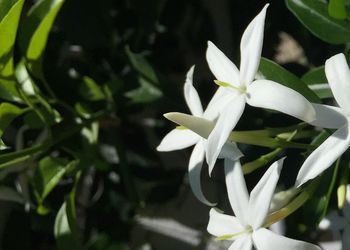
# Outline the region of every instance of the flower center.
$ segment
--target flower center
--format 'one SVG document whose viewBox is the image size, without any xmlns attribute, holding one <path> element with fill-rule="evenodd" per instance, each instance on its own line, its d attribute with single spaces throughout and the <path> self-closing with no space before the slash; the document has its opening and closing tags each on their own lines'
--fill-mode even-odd
<svg viewBox="0 0 350 250">
<path fill-rule="evenodd" d="M 235 90 L 240 92 L 241 93 L 246 93 L 246 88 L 245 86 L 237 87 L 226 82 L 223 82 L 218 80 L 214 80 L 215 84 L 217 84 L 217 85 L 222 87 L 231 88 Z"/>
</svg>

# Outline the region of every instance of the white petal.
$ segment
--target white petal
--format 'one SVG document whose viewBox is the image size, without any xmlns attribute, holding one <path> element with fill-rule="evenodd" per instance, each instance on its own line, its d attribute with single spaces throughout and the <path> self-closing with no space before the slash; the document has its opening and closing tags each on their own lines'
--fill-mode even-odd
<svg viewBox="0 0 350 250">
<path fill-rule="evenodd" d="M 310 123 L 310 124 L 314 126 L 318 126 L 324 128 L 339 128 L 343 126 L 347 121 L 347 120 L 343 113 L 341 108 L 327 105 L 318 104 L 312 103 L 313 106 L 316 112 L 316 119 Z"/>
<path fill-rule="evenodd" d="M 257 80 L 250 85 L 247 90 L 247 100 L 248 104 L 252 106 L 275 110 L 279 111 L 286 114 L 293 116 L 304 121 L 309 122 L 315 120 L 316 113 L 312 105 L 307 99 L 297 92 L 293 90 L 275 82 L 268 80 Z"/>
<path fill-rule="evenodd" d="M 205 197 L 202 191 L 201 184 L 201 173 L 202 165 L 204 160 L 205 152 L 204 146 L 202 140 L 195 145 L 195 146 L 192 152 L 189 163 L 188 169 L 189 177 L 189 181 L 192 191 L 197 198 L 199 200 L 203 203 L 209 206 L 214 206 L 217 204 L 209 202 Z"/>
<path fill-rule="evenodd" d="M 200 137 L 195 133 L 190 130 L 186 129 L 173 129 L 165 136 L 157 148 L 158 151 L 172 151 L 186 148 L 193 145 L 199 141 Z"/>
<path fill-rule="evenodd" d="M 219 237 L 226 235 L 236 234 L 241 232 L 245 230 L 236 217 L 227 215 L 219 212 L 214 208 L 213 207 L 210 211 L 209 216 L 209 220 L 207 228 L 207 231 L 212 235 Z"/>
<path fill-rule="evenodd" d="M 321 250 L 321 248 L 313 244 L 312 244 L 305 242 L 292 239 L 282 236 L 276 234 L 271 231 L 264 228 L 262 228 L 253 232 L 253 240 L 255 247 L 256 245 L 257 250 L 272 250 L 276 249 L 291 250 Z"/>
<path fill-rule="evenodd" d="M 257 72 L 259 65 L 261 56 L 262 44 L 263 46 L 264 27 L 266 12 L 268 5 L 267 3 L 260 13 L 253 19 L 244 32 L 242 37 L 240 46 L 241 52 L 240 75 L 240 83 L 246 86 L 250 84 L 253 80 Z"/>
<path fill-rule="evenodd" d="M 298 189 L 294 187 L 291 187 L 290 189 L 283 191 L 278 192 L 273 195 L 268 213 L 271 213 L 276 211 L 282 208 L 288 204 L 295 196 L 301 192 L 301 189 Z"/>
<path fill-rule="evenodd" d="M 210 170 L 213 168 L 217 158 L 223 146 L 227 140 L 232 130 L 236 125 L 242 114 L 244 110 L 245 104 L 245 95 L 240 95 L 231 101 L 225 108 L 220 115 L 218 120 L 214 128 L 210 134 L 208 138 L 208 142 L 207 146 L 206 155 L 207 162 Z"/>
<path fill-rule="evenodd" d="M 319 228 L 323 230 L 329 229 L 331 230 L 338 231 L 342 229 L 344 229 L 347 224 L 347 222 L 345 218 L 341 216 L 339 216 L 338 212 L 333 210 L 323 219 L 322 220 L 319 225 Z"/>
<path fill-rule="evenodd" d="M 238 238 L 234 241 L 234 243 L 230 246 L 228 250 L 251 250 L 253 246 L 253 244 L 252 240 L 251 235 L 245 235 L 245 236 Z"/>
<path fill-rule="evenodd" d="M 268 214 L 271 201 L 278 181 L 283 164 L 284 158 L 282 158 L 271 165 L 269 169 L 265 173 L 258 183 L 250 193 L 250 197 L 248 211 L 249 220 L 249 224 L 255 229 L 259 228 L 264 222 L 267 214 Z"/>
<path fill-rule="evenodd" d="M 170 112 L 163 115 L 167 118 L 167 119 L 173 122 L 183 126 L 189 129 L 198 135 L 204 138 L 208 138 L 209 135 L 213 129 L 215 125 L 214 122 L 200 117 L 197 117 L 177 112 Z"/>
<path fill-rule="evenodd" d="M 239 161 L 233 161 L 229 159 L 225 159 L 225 178 L 228 196 L 232 209 L 238 219 L 243 226 L 247 225 L 248 219 L 248 210 L 247 210 L 249 202 L 249 197 L 246 185 L 243 174 L 241 165 Z"/>
<path fill-rule="evenodd" d="M 199 116 L 200 118 L 203 114 L 203 110 L 201 102 L 198 93 L 194 87 L 193 86 L 193 76 L 194 66 L 192 66 L 188 72 L 186 78 L 186 80 L 184 86 L 184 94 L 186 102 L 191 112 L 194 116 Z"/>
<path fill-rule="evenodd" d="M 343 250 L 347 250 L 350 249 L 350 226 L 347 226 L 343 232 L 342 237 L 342 248 Z"/>
<path fill-rule="evenodd" d="M 325 66 L 325 73 L 334 96 L 339 105 L 350 115 L 350 100 L 349 96 L 350 90 L 350 71 L 347 63 L 344 54 L 337 54 L 326 61 Z"/>
<path fill-rule="evenodd" d="M 240 94 L 230 91 L 228 91 L 226 87 L 219 87 L 214 95 L 210 101 L 204 113 L 203 117 L 207 119 L 212 120 L 216 119 L 221 112 L 234 97 L 235 95 L 237 96 Z"/>
<path fill-rule="evenodd" d="M 233 161 L 239 160 L 242 156 L 244 156 L 242 152 L 239 149 L 236 143 L 227 141 L 224 145 L 220 153 L 218 158 L 223 159 L 227 158 Z"/>
<path fill-rule="evenodd" d="M 296 181 L 295 186 L 299 187 L 300 186 L 309 180 L 314 178 L 320 174 L 334 163 L 338 157 L 339 157 L 346 151 L 350 144 L 349 128 L 347 123 L 346 125 L 339 129 L 319 146 L 319 147 L 310 154 L 301 167 L 298 174 Z"/>
<path fill-rule="evenodd" d="M 237 68 L 233 62 L 228 58 L 224 55 L 224 53 L 217 48 L 211 41 L 208 41 L 208 47 L 206 53 L 206 58 L 210 69 L 216 78 L 217 80 L 228 83 L 235 86 L 239 86 L 239 72 Z"/>
</svg>

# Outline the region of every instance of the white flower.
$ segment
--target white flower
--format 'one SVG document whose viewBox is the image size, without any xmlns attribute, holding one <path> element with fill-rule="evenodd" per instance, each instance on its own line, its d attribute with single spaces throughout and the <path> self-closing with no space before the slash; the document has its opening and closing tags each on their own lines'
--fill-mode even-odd
<svg viewBox="0 0 350 250">
<path fill-rule="evenodd" d="M 347 186 L 346 201 L 345 205 L 343 209 L 343 216 L 340 216 L 336 211 L 332 211 L 327 217 L 322 220 L 319 226 L 322 229 L 330 229 L 333 231 L 337 232 L 342 231 L 342 250 L 346 250 L 350 249 L 350 187 L 348 184 Z"/>
<path fill-rule="evenodd" d="M 267 4 L 260 13 L 247 27 L 242 37 L 240 46 L 241 54 L 240 71 L 213 43 L 209 42 L 206 57 L 210 68 L 220 86 L 217 93 L 217 103 L 213 106 L 220 115 L 216 124 L 208 139 L 208 144 L 206 154 L 207 163 L 211 168 L 214 164 L 222 147 L 226 141 L 231 131 L 236 125 L 244 110 L 246 103 L 252 106 L 276 110 L 293 116 L 308 122 L 314 120 L 315 116 L 315 112 L 311 104 L 301 95 L 295 91 L 272 81 L 266 80 L 254 80 L 260 61 L 263 40 L 264 24 L 267 6 Z"/>
<path fill-rule="evenodd" d="M 200 201 L 208 205 L 213 206 L 215 204 L 208 201 L 203 194 L 201 187 L 200 176 L 201 178 L 201 170 L 205 155 L 206 140 L 190 130 L 185 128 L 172 129 L 163 139 L 157 149 L 159 151 L 172 151 L 186 148 L 195 145 L 191 155 L 188 166 L 189 176 L 189 182 L 193 192 Z M 184 86 L 184 94 L 186 102 L 192 114 L 197 117 L 201 117 L 212 120 L 215 118 L 215 113 L 208 111 L 203 112 L 202 105 L 198 94 L 196 90 L 193 86 L 193 75 L 194 67 L 191 67 L 187 74 Z M 241 158 L 242 154 L 234 143 L 226 143 L 226 144 L 221 153 L 223 157 L 230 157 L 233 159 Z M 212 100 L 208 105 L 208 107 L 213 106 Z M 217 95 L 215 94 L 213 98 L 214 101 Z"/>
<path fill-rule="evenodd" d="M 254 247 L 258 250 L 275 250 L 279 249 L 290 250 L 321 250 L 318 246 L 308 243 L 291 239 L 278 235 L 263 227 L 263 225 L 267 216 L 276 185 L 278 181 L 283 162 L 283 159 L 276 162 L 269 168 L 252 191 L 249 196 L 239 160 L 235 161 L 225 159 L 225 169 L 227 190 L 230 203 L 235 216 L 231 216 L 223 214 L 214 209 L 210 209 L 210 217 L 207 229 L 209 233 L 215 236 L 227 238 L 234 241 L 228 250 L 250 250 Z"/>
<path fill-rule="evenodd" d="M 320 174 L 329 167 L 349 148 L 350 144 L 349 122 L 350 120 L 350 71 L 345 58 L 344 54 L 337 54 L 326 61 L 325 68 L 325 72 L 331 89 L 335 99 L 340 107 L 335 107 L 326 105 L 314 104 L 314 107 L 316 111 L 316 120 L 311 123 L 311 124 L 325 128 L 337 128 L 337 130 L 315 150 L 310 155 L 303 164 L 298 174 L 295 186 L 300 186 L 309 180 L 314 178 Z"/>
</svg>

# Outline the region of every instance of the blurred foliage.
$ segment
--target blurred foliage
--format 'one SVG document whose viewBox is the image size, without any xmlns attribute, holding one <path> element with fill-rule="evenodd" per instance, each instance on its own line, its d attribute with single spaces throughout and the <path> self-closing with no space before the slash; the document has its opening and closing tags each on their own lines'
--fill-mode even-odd
<svg viewBox="0 0 350 250">
<path fill-rule="evenodd" d="M 135 217 L 153 205 L 161 206 L 179 195 L 184 187 L 189 188 L 185 178 L 188 155 L 178 153 L 158 154 L 154 149 L 171 126 L 162 119 L 162 113 L 175 110 L 187 112 L 182 92 L 182 86 L 186 70 L 196 63 L 196 86 L 206 102 L 216 88 L 204 59 L 207 40 L 212 40 L 237 63 L 240 36 L 247 24 L 263 5 L 264 1 L 149 0 L 94 1 L 90 0 L 0 0 L 0 181 L 1 249 L 86 249 L 93 250 L 141 248 L 146 242 L 132 243 L 131 230 L 135 224 Z M 349 1 L 297 0 L 272 2 L 268 12 L 263 53 L 266 58 L 275 58 L 280 41 L 279 36 L 282 31 L 287 32 L 300 43 L 308 64 L 287 62 L 282 67 L 267 59 L 262 60 L 259 72 L 263 78 L 277 80 L 301 93 L 312 102 L 331 97 L 329 89 L 318 89 L 311 86 L 326 83 L 322 66 L 326 58 L 340 51 L 348 52 L 350 38 Z M 295 119 L 270 112 L 261 112 L 251 108 L 247 112 L 247 117 L 237 125 L 240 130 L 260 129 L 264 127 L 278 127 L 296 124 Z M 323 191 L 311 201 L 322 215 L 334 198 L 337 182 L 327 171 L 324 182 L 332 181 L 332 190 Z M 290 150 L 293 160 L 287 163 L 284 185 L 290 185 L 297 171 L 294 166 L 301 163 L 300 150 Z M 249 162 L 270 151 L 249 145 L 243 145 Z M 263 167 L 285 150 L 280 149 L 259 160 L 257 168 Z M 304 232 L 292 226 L 292 235 Z M 298 137 L 303 142 L 309 142 L 309 138 Z M 258 173 L 248 180 L 259 177 Z"/>
</svg>

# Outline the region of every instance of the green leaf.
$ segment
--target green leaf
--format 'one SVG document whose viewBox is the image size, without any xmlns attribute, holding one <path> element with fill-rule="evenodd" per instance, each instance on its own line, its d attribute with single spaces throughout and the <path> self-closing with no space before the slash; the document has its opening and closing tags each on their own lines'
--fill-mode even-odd
<svg viewBox="0 0 350 250">
<path fill-rule="evenodd" d="M 57 250 L 78 250 L 82 249 L 82 247 L 79 238 L 79 234 L 77 225 L 76 220 L 76 214 L 75 201 L 77 184 L 80 178 L 80 173 L 78 173 L 76 177 L 75 185 L 69 195 L 68 199 L 63 203 L 56 216 L 54 228 L 54 234 L 57 244 Z"/>
<path fill-rule="evenodd" d="M 0 98 L 5 100 L 10 101 L 21 103 L 23 103 L 23 101 L 18 90 L 16 86 L 16 81 L 11 78 L 1 78 L 0 76 Z"/>
<path fill-rule="evenodd" d="M 305 82 L 309 87 L 319 98 L 323 99 L 328 98 L 332 98 L 333 96 L 332 92 L 328 84 L 328 81 L 326 77 L 325 72 L 324 66 L 323 66 L 312 69 L 308 72 L 302 76 L 301 80 Z"/>
<path fill-rule="evenodd" d="M 23 196 L 13 189 L 9 187 L 4 186 L 0 186 L 0 200 L 4 201 L 8 201 L 20 203 L 24 203 L 24 200 Z"/>
<path fill-rule="evenodd" d="M 260 64 L 259 66 L 258 75 L 262 78 L 274 81 L 279 83 L 298 92 L 310 101 L 316 103 L 320 103 L 320 100 L 315 93 L 310 90 L 307 85 L 296 76 L 285 69 L 274 62 L 265 58 L 261 58 Z"/>
<path fill-rule="evenodd" d="M 20 46 L 25 55 L 27 66 L 30 71 L 34 76 L 38 78 L 43 79 L 42 65 L 42 60 L 45 49 L 50 31 L 56 17 L 61 7 L 65 0 L 40 0 L 32 7 L 23 21 L 23 24 L 19 38 Z"/>
<path fill-rule="evenodd" d="M 332 17 L 328 14 L 328 3 L 323 0 L 286 0 L 286 4 L 289 9 L 299 20 L 312 33 L 319 38 L 324 41 L 333 44 L 342 44 L 350 41 L 350 20 L 339 20 Z"/>
<path fill-rule="evenodd" d="M 338 19 L 345 19 L 347 16 L 346 7 L 345 9 L 345 4 L 344 0 L 330 0 L 329 3 L 328 8 L 328 12 L 331 17 Z"/>
<path fill-rule="evenodd" d="M 145 58 L 143 55 L 131 52 L 130 48 L 127 46 L 125 49 L 127 55 L 132 65 L 138 72 L 143 78 L 145 78 L 152 83 L 158 83 L 158 79 L 154 70 L 153 69 L 153 68 Z"/>
<path fill-rule="evenodd" d="M 87 100 L 92 101 L 96 101 L 103 100 L 106 98 L 104 93 L 100 86 L 91 78 L 86 76 L 85 75 L 79 89 L 79 94 Z"/>
<path fill-rule="evenodd" d="M 13 75 L 13 53 L 14 45 L 16 37 L 18 24 L 24 1 L 25 0 L 2 0 L 0 3 L 0 45 L 1 43 L 0 50 L 0 76 L 4 77 L 8 77 Z"/>
<path fill-rule="evenodd" d="M 28 109 L 22 109 L 12 104 L 8 103 L 1 103 L 0 106 L 0 118 L 1 116 L 0 123 L 0 137 L 2 136 L 5 130 L 14 119 L 25 112 Z"/>
<path fill-rule="evenodd" d="M 141 86 L 139 88 L 129 91 L 125 93 L 125 96 L 131 99 L 133 103 L 149 103 L 154 101 L 158 99 L 163 95 L 161 91 L 156 87 L 143 78 L 140 78 L 139 81 Z"/>
<path fill-rule="evenodd" d="M 64 175 L 66 170 L 67 161 L 59 158 L 53 158 L 48 156 L 40 160 L 38 167 L 36 170 L 33 180 L 33 184 L 35 189 L 35 193 L 38 199 L 39 204 L 41 204 L 47 196 L 56 186 Z"/>
</svg>

